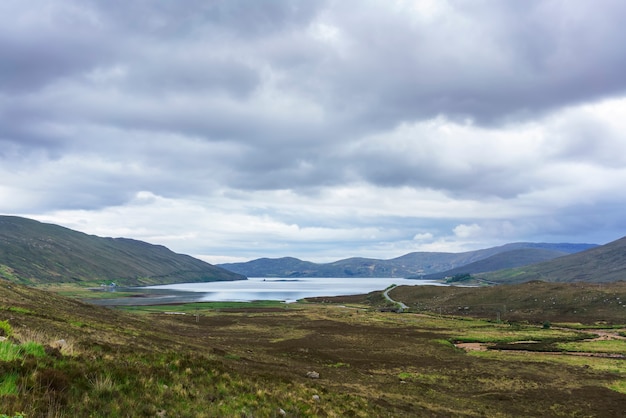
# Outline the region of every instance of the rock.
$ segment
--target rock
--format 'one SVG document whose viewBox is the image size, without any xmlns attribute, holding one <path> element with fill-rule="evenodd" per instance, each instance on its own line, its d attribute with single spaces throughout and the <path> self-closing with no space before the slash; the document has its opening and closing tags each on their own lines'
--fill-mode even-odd
<svg viewBox="0 0 626 418">
<path fill-rule="evenodd" d="M 320 396 L 316 394 L 317 395 L 313 395 L 312 398 L 315 401 L 320 401 Z"/>
<path fill-rule="evenodd" d="M 281 416 L 286 416 L 286 412 L 281 408 L 278 409 L 278 414 Z"/>
<path fill-rule="evenodd" d="M 54 348 L 61 349 L 67 346 L 67 342 L 63 339 L 60 339 L 55 341 L 50 345 Z"/>
<path fill-rule="evenodd" d="M 308 378 L 315 379 L 319 379 L 320 376 L 318 372 L 314 371 L 310 371 L 306 373 L 306 377 Z"/>
</svg>

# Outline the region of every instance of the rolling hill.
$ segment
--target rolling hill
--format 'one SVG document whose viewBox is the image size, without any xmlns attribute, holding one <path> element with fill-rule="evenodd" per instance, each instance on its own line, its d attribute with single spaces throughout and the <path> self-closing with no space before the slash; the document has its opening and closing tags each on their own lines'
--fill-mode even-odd
<svg viewBox="0 0 626 418">
<path fill-rule="evenodd" d="M 163 246 L 150 244 L 142 241 L 123 238 L 104 238 L 86 234 L 56 225 L 44 223 L 29 219 L 11 216 L 0 216 L 0 278 L 28 284 L 111 281 L 125 285 L 139 285 L 202 281 L 238 280 L 246 278 L 242 275 L 231 272 L 186 255 L 177 254 Z"/>
<path fill-rule="evenodd" d="M 518 283 L 536 280 L 551 282 L 589 282 L 596 283 L 626 280 L 626 236 L 613 242 L 577 253 L 535 264 L 522 267 L 481 274 L 480 277 L 490 281 L 502 283 Z"/>
<path fill-rule="evenodd" d="M 242 263 L 230 263 L 217 265 L 231 271 L 251 277 L 420 277 L 430 274 L 443 272 L 483 260 L 495 255 L 521 249 L 530 249 L 551 251 L 554 256 L 574 253 L 595 247 L 595 244 L 573 244 L 563 243 L 559 244 L 543 243 L 511 243 L 501 246 L 460 253 L 428 252 L 414 252 L 395 258 L 387 260 L 364 258 L 350 258 L 328 263 L 314 263 L 290 257 L 272 259 L 268 258 L 263 258 Z M 523 256 L 514 252 L 508 254 L 513 260 L 505 261 L 503 256 L 497 264 L 497 269 L 516 265 L 515 259 L 522 260 L 526 263 L 532 263 L 545 260 L 546 254 L 539 251 L 534 251 L 537 258 L 533 258 L 529 253 Z"/>
<path fill-rule="evenodd" d="M 448 271 L 431 274 L 424 276 L 425 279 L 440 279 L 461 274 L 472 274 L 496 271 L 499 270 L 524 266 L 549 260 L 568 255 L 566 252 L 546 249 L 534 248 L 523 248 L 496 254 L 487 258 L 471 263 L 456 268 Z"/>
</svg>

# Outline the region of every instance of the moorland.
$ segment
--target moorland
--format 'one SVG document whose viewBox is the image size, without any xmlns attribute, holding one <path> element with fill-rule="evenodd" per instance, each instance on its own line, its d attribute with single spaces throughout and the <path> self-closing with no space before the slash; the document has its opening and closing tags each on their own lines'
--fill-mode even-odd
<svg viewBox="0 0 626 418">
<path fill-rule="evenodd" d="M 411 306 L 407 313 L 382 312 L 389 303 L 380 292 L 346 297 L 312 299 L 293 304 L 271 303 L 202 303 L 109 309 L 31 287 L 0 281 L 0 328 L 7 338 L 0 343 L 0 412 L 7 414 L 21 413 L 28 417 L 94 416 L 247 417 L 345 417 L 416 417 L 622 416 L 626 410 L 626 332 L 622 301 L 626 299 L 626 285 L 622 282 L 580 291 L 571 285 L 538 283 L 499 286 L 497 294 L 478 294 L 486 289 L 420 286 L 391 288 L 390 296 Z M 586 308 L 572 317 L 570 302 L 584 293 L 591 296 Z M 524 298 L 528 293 L 550 300 L 550 309 L 535 309 L 534 298 Z M 499 320 L 494 316 L 500 307 L 489 304 L 501 298 L 508 300 Z"/>
</svg>

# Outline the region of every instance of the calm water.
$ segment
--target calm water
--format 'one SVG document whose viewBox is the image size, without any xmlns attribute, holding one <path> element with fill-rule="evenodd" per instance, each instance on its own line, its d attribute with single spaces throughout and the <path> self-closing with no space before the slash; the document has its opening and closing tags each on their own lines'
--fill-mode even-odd
<svg viewBox="0 0 626 418">
<path fill-rule="evenodd" d="M 197 283 L 187 283 L 147 287 L 149 289 L 194 292 L 198 294 L 196 300 L 203 301 L 237 301 L 276 300 L 291 302 L 308 297 L 364 294 L 377 290 L 383 290 L 392 284 L 401 285 L 443 285 L 434 281 L 424 280 L 412 280 L 396 278 L 300 278 L 294 279 L 266 278 L 249 278 L 249 280 L 221 282 Z"/>
</svg>

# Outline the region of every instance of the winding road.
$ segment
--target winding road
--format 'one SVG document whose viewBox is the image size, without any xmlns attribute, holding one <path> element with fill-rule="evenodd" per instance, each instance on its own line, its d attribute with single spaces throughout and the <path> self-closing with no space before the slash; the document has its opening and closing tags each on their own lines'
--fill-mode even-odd
<svg viewBox="0 0 626 418">
<path fill-rule="evenodd" d="M 401 302 L 393 300 L 389 295 L 389 291 L 393 290 L 398 285 L 392 285 L 383 292 L 383 297 L 384 295 L 385 299 L 392 303 L 398 305 L 402 312 L 403 311 L 407 310 L 410 308 L 408 306 Z"/>
</svg>

